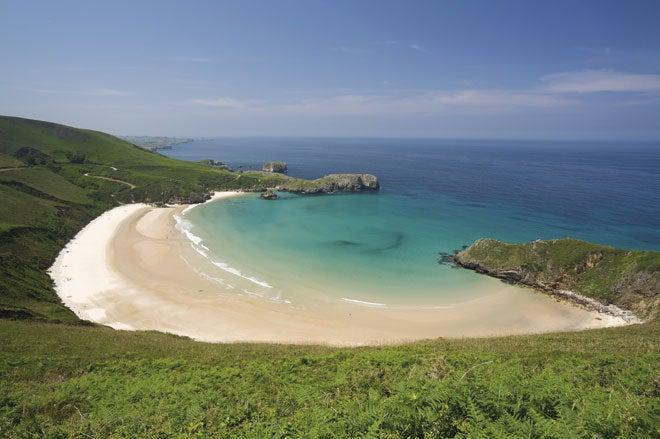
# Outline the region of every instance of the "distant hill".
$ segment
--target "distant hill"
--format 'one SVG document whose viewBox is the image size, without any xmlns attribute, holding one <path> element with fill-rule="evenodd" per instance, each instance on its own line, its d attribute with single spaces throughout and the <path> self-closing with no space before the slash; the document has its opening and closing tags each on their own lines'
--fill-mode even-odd
<svg viewBox="0 0 660 439">
<path fill-rule="evenodd" d="M 104 211 L 123 202 L 203 202 L 210 190 L 233 189 L 254 190 L 276 185 L 285 177 L 260 173 L 233 173 L 225 169 L 172 159 L 138 147 L 119 138 L 97 131 L 76 128 L 48 122 L 12 117 L 0 116 L 0 233 L 0 315 L 36 319 L 74 322 L 79 320 L 61 304 L 53 289 L 46 271 L 66 242 L 89 221 Z"/>
<path fill-rule="evenodd" d="M 186 138 L 165 137 L 157 136 L 118 136 L 119 138 L 142 148 L 154 151 L 165 149 L 169 149 L 174 146 L 191 142 L 194 139 Z"/>
</svg>

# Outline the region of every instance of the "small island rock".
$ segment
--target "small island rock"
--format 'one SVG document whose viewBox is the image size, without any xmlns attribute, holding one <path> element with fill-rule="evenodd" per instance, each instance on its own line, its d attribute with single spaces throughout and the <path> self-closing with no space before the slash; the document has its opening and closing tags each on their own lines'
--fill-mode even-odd
<svg viewBox="0 0 660 439">
<path fill-rule="evenodd" d="M 278 197 L 275 191 L 271 189 L 267 189 L 260 194 L 260 198 L 267 200 L 274 200 L 278 198 Z"/>
<path fill-rule="evenodd" d="M 377 177 L 370 174 L 330 174 L 314 180 L 303 180 L 293 179 L 283 182 L 278 185 L 278 189 L 280 190 L 298 193 L 309 194 L 348 192 L 375 191 L 380 187 Z"/>
<path fill-rule="evenodd" d="M 288 171 L 288 167 L 287 163 L 279 161 L 269 161 L 264 163 L 262 167 L 262 171 L 274 173 L 279 173 L 286 174 Z"/>
</svg>

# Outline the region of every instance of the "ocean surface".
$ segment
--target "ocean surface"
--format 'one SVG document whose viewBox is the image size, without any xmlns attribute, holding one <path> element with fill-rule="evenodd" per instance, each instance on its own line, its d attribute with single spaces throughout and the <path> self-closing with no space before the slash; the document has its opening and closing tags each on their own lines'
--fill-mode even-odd
<svg viewBox="0 0 660 439">
<path fill-rule="evenodd" d="M 185 217 L 185 228 L 199 239 L 204 253 L 213 261 L 226 282 L 237 276 L 252 283 L 248 293 L 274 300 L 302 302 L 319 294 L 339 300 L 398 306 L 444 306 L 461 301 L 476 299 L 483 293 L 484 276 L 438 263 L 438 253 L 456 250 L 484 236 L 513 242 L 570 237 L 631 249 L 660 250 L 660 144 L 562 142 L 370 139 L 347 139 L 225 138 L 198 140 L 163 151 L 166 155 L 186 160 L 217 159 L 237 168 L 258 169 L 264 160 L 286 160 L 291 176 L 314 178 L 328 173 L 361 172 L 376 174 L 382 183 L 380 192 L 316 197 L 284 194 L 276 201 L 265 201 L 251 195 L 205 204 L 189 211 Z"/>
</svg>

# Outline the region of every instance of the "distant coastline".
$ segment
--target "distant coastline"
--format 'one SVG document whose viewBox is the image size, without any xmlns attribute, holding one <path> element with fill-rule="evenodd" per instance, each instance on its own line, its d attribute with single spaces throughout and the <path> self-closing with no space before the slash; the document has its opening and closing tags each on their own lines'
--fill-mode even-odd
<svg viewBox="0 0 660 439">
<path fill-rule="evenodd" d="M 120 136 L 118 137 L 140 147 L 149 150 L 154 151 L 171 149 L 172 147 L 192 142 L 195 139 L 189 138 L 182 138 L 158 136 Z"/>
</svg>

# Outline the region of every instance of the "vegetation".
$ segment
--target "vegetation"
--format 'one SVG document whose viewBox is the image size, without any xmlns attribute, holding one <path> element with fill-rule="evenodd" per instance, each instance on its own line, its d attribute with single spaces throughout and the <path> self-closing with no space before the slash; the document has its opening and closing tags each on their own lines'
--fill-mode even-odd
<svg viewBox="0 0 660 439">
<path fill-rule="evenodd" d="M 19 167 L 24 166 L 23 162 L 13 157 L 8 156 L 3 154 L 0 154 L 0 170 L 7 168 Z"/>
<path fill-rule="evenodd" d="M 0 211 L 0 316 L 71 322 L 79 320 L 58 300 L 46 271 L 66 242 L 89 221 L 102 212 L 123 202 L 141 201 L 158 203 L 171 202 L 202 201 L 210 190 L 233 189 L 255 190 L 268 186 L 273 186 L 286 177 L 261 173 L 233 173 L 226 170 L 167 158 L 103 133 L 73 128 L 51 123 L 10 117 L 0 117 Z"/>
<path fill-rule="evenodd" d="M 58 300 L 46 271 L 62 247 L 87 221 L 119 203 L 133 200 L 159 202 L 200 199 L 211 189 L 260 189 L 286 183 L 313 190 L 313 185 L 281 175 L 256 172 L 236 173 L 208 165 L 177 161 L 142 149 L 106 134 L 18 118 L 0 117 L 0 284 L 0 437 L 453 437 L 659 437 L 660 356 L 657 320 L 624 328 L 532 336 L 459 340 L 439 340 L 396 346 L 361 348 L 252 344 L 211 345 L 155 332 L 123 332 L 82 322 Z M 555 265 L 569 268 L 594 252 L 578 243 L 564 243 L 543 252 Z M 601 263 L 615 257 L 648 272 L 658 268 L 655 256 L 630 257 L 603 246 Z M 525 248 L 512 250 L 507 257 L 521 264 L 541 264 Z"/>
<path fill-rule="evenodd" d="M 288 169 L 288 167 L 287 163 L 280 161 L 269 161 L 264 163 L 262 167 L 262 171 L 268 172 L 281 173 L 287 173 Z"/>
<path fill-rule="evenodd" d="M 606 303 L 612 303 L 633 311 L 642 317 L 654 319 L 660 310 L 660 252 L 642 251 L 629 251 L 572 239 L 537 241 L 521 244 L 511 244 L 491 239 L 481 239 L 455 256 L 458 264 L 502 278 L 548 289 L 571 290 Z"/>
<path fill-rule="evenodd" d="M 152 332 L 140 333 L 122 332 L 104 328 L 0 321 L 0 437 L 355 437 L 362 436 L 381 437 L 658 437 L 659 364 L 657 324 L 574 333 L 488 339 L 443 340 L 388 347 L 354 348 L 242 344 L 212 345 Z"/>
<path fill-rule="evenodd" d="M 329 174 L 313 180 L 288 179 L 276 185 L 278 190 L 308 194 L 365 191 L 374 191 L 379 189 L 379 182 L 376 176 L 369 174 Z"/>
</svg>

